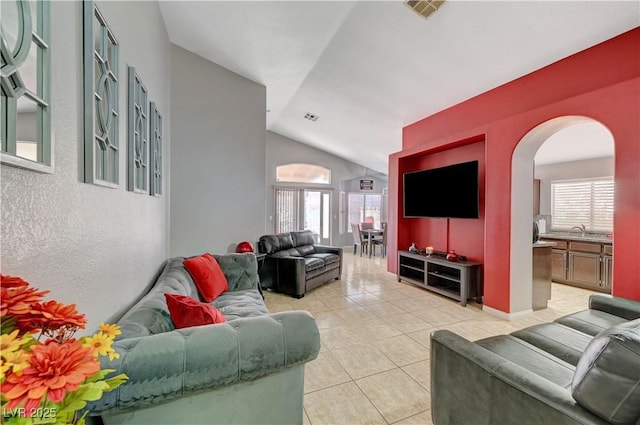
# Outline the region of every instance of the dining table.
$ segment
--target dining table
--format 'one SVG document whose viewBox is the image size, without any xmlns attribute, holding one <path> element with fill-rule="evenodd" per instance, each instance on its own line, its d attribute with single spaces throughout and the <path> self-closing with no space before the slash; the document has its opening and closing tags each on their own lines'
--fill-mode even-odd
<svg viewBox="0 0 640 425">
<path fill-rule="evenodd" d="M 367 236 L 368 249 L 369 253 L 369 257 L 373 256 L 372 255 L 373 247 L 373 240 L 375 236 L 379 236 L 383 235 L 383 229 L 363 229 L 362 231 L 361 229 L 361 234 Z"/>
</svg>

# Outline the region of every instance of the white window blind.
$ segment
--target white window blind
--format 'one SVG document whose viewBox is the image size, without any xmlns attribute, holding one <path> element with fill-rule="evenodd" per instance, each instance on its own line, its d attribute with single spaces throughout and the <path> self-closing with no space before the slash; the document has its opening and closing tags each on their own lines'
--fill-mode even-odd
<svg viewBox="0 0 640 425">
<path fill-rule="evenodd" d="M 551 208 L 552 220 L 552 228 L 559 230 L 567 230 L 584 223 L 587 231 L 605 231 L 609 232 L 613 230 L 614 198 L 614 185 L 613 178 L 602 178 L 595 180 L 563 181 L 551 182 L 552 202 Z"/>
<path fill-rule="evenodd" d="M 300 190 L 295 188 L 285 188 L 277 187 L 275 190 L 275 232 L 278 233 L 288 232 L 298 230 L 299 204 L 299 194 Z"/>
</svg>

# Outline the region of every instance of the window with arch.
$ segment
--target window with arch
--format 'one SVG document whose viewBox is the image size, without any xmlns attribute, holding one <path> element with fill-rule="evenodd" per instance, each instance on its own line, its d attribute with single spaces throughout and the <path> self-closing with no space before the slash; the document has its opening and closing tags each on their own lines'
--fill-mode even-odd
<svg viewBox="0 0 640 425">
<path fill-rule="evenodd" d="M 331 170 L 321 166 L 305 163 L 290 163 L 288 164 L 281 165 L 276 168 L 276 181 L 281 182 L 296 183 L 331 184 Z"/>
</svg>

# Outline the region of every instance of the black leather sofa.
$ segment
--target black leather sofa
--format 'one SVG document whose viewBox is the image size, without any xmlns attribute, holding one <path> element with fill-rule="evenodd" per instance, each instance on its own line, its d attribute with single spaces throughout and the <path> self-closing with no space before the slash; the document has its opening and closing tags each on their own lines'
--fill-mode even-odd
<svg viewBox="0 0 640 425">
<path fill-rule="evenodd" d="M 306 292 L 331 280 L 340 278 L 342 266 L 342 248 L 314 244 L 313 232 L 307 230 L 261 236 L 258 242 L 258 251 L 267 255 L 259 273 L 262 288 L 284 293 L 297 298 L 303 297 Z"/>
<path fill-rule="evenodd" d="M 543 424 L 599 424 L 640 425 L 640 302 L 598 294 L 590 297 L 588 310 L 561 317 L 550 323 L 542 323 L 505 335 L 491 337 L 473 342 L 447 330 L 436 330 L 431 335 L 431 399 L 433 423 L 437 425 L 462 424 L 538 425 Z"/>
</svg>

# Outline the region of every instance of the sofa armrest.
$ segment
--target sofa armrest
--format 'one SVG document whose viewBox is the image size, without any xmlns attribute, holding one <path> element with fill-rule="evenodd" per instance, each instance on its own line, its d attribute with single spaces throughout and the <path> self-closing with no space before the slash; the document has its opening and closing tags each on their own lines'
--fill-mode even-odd
<svg viewBox="0 0 640 425">
<path fill-rule="evenodd" d="M 320 348 L 319 332 L 314 318 L 307 311 L 288 311 L 265 316 L 234 320 L 223 324 L 209 325 L 180 329 L 150 336 L 119 340 L 112 345 L 121 357 L 112 361 L 102 358 L 102 368 L 116 369 L 116 374 L 125 373 L 129 378 L 125 383 L 116 389 L 103 395 L 102 399 L 90 403 L 87 407 L 91 415 L 99 415 L 130 410 L 184 396 L 196 392 L 214 389 L 240 382 L 254 380 L 315 359 Z"/>
<path fill-rule="evenodd" d="M 604 294 L 595 294 L 590 296 L 589 301 L 589 308 L 592 309 L 601 311 L 630 320 L 640 318 L 640 302 Z"/>
<path fill-rule="evenodd" d="M 339 247 L 330 246 L 322 245 L 314 245 L 314 248 L 315 252 L 320 253 L 332 253 L 338 255 L 342 258 L 342 256 L 343 248 Z"/>
<path fill-rule="evenodd" d="M 272 284 L 272 288 L 288 294 L 297 296 L 305 294 L 306 290 L 305 284 L 306 278 L 306 271 L 305 260 L 301 257 L 278 255 L 271 255 L 266 257 L 266 262 L 270 263 L 268 267 L 273 279 Z"/>
<path fill-rule="evenodd" d="M 516 424 L 520 425 L 548 423 L 559 424 L 592 424 L 605 425 L 604 421 L 580 407 L 572 397 L 569 390 L 559 386 L 448 330 L 439 330 L 431 333 L 431 402 L 433 422 L 438 425 L 479 423 L 490 424 Z"/>
</svg>

